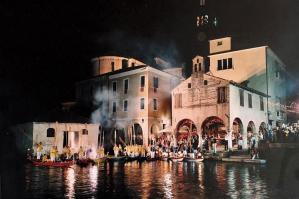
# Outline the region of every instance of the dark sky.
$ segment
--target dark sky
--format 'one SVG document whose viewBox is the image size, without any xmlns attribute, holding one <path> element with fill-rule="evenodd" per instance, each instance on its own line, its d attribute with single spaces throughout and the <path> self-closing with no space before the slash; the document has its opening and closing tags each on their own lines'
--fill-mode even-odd
<svg viewBox="0 0 299 199">
<path fill-rule="evenodd" d="M 203 45 L 197 39 L 197 34 L 195 17 L 199 11 L 199 0 L 109 0 L 94 0 L 74 2 L 56 1 L 11 1 L 0 4 L 1 18 L 5 20 L 1 23 L 0 64 L 0 76 L 4 83 L 1 89 L 9 87 L 6 98 L 10 104 L 19 104 L 10 108 L 12 112 L 17 108 L 21 114 L 30 113 L 28 118 L 32 117 L 42 110 L 48 110 L 56 106 L 60 102 L 74 99 L 74 82 L 90 77 L 90 59 L 96 56 L 105 55 L 121 55 L 136 58 L 150 64 L 157 55 L 176 64 L 185 63 L 188 67 L 191 59 Z M 219 22 L 217 33 L 224 36 L 228 35 L 233 37 L 233 46 L 238 48 L 268 45 L 272 48 L 288 67 L 288 71 L 295 76 L 299 74 L 297 67 L 299 63 L 299 38 L 299 1 L 289 0 L 217 0 L 217 4 L 213 4 L 212 11 L 218 16 Z"/>
</svg>

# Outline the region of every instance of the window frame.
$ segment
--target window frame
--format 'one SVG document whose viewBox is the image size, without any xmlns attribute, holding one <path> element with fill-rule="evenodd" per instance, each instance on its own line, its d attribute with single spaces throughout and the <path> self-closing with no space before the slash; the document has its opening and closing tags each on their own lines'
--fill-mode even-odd
<svg viewBox="0 0 299 199">
<path fill-rule="evenodd" d="M 145 98 L 143 97 L 141 98 L 140 99 L 140 110 L 145 110 Z"/>
<path fill-rule="evenodd" d="M 158 99 L 157 98 L 153 98 L 153 111 L 158 111 Z"/>
<path fill-rule="evenodd" d="M 244 107 L 244 103 L 245 105 L 244 100 L 244 90 L 240 89 L 239 90 L 239 96 L 240 106 L 243 107 Z"/>
<path fill-rule="evenodd" d="M 123 100 L 123 110 L 124 112 L 128 112 L 128 100 L 127 99 Z M 125 107 L 125 104 L 126 104 L 126 107 Z M 125 103 L 126 102 L 126 103 Z"/>
<path fill-rule="evenodd" d="M 123 81 L 123 92 L 124 94 L 128 94 L 129 86 L 129 78 L 125 78 Z M 127 83 L 127 90 L 125 89 L 126 85 L 126 81 Z"/>
<path fill-rule="evenodd" d="M 252 94 L 250 93 L 248 93 L 248 108 L 253 108 L 252 99 Z"/>
</svg>

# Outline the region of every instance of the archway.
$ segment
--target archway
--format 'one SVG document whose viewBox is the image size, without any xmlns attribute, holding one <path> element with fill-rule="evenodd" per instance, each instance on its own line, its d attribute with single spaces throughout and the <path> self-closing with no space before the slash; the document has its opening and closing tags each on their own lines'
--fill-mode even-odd
<svg viewBox="0 0 299 199">
<path fill-rule="evenodd" d="M 254 136 L 256 134 L 256 130 L 255 125 L 253 121 L 249 121 L 248 125 L 247 126 L 247 136 L 248 138 Z"/>
<path fill-rule="evenodd" d="M 250 146 L 251 144 L 251 142 L 253 138 L 257 139 L 257 135 L 255 125 L 253 121 L 249 121 L 248 125 L 247 126 L 247 145 Z M 255 140 L 256 142 L 258 141 L 256 140 Z"/>
<path fill-rule="evenodd" d="M 193 121 L 189 119 L 183 119 L 177 124 L 176 131 L 176 136 L 178 141 L 184 140 L 188 140 L 188 137 L 195 135 L 197 135 L 197 129 Z"/>
<path fill-rule="evenodd" d="M 224 138 L 226 133 L 225 129 L 225 125 L 223 120 L 216 116 L 212 116 L 207 118 L 203 121 L 201 128 L 202 128 L 202 135 L 205 137 L 212 137 Z"/>
<path fill-rule="evenodd" d="M 267 127 L 265 122 L 262 122 L 259 127 L 259 131 L 258 134 L 262 140 L 265 139 L 267 139 L 267 132 L 266 134 L 267 130 Z"/>
<path fill-rule="evenodd" d="M 157 124 L 153 124 L 150 129 L 149 143 L 152 144 L 154 144 L 157 140 L 159 133 L 159 126 Z"/>
<path fill-rule="evenodd" d="M 142 126 L 141 128 L 140 124 L 136 123 L 134 123 L 133 128 L 133 144 L 142 145 L 143 145 L 143 135 Z"/>
<path fill-rule="evenodd" d="M 240 118 L 235 118 L 233 121 L 233 127 L 232 131 L 233 129 L 232 136 L 232 143 L 234 149 L 234 147 L 237 148 L 238 146 L 238 141 L 242 138 L 243 134 L 243 124 Z"/>
</svg>

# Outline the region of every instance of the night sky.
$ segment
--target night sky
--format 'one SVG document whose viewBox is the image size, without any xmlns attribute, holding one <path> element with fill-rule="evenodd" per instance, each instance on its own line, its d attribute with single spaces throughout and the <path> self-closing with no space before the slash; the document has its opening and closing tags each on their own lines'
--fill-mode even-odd
<svg viewBox="0 0 299 199">
<path fill-rule="evenodd" d="M 113 0 L 90 0 L 77 2 L 51 1 L 8 1 L 0 4 L 0 11 L 2 20 L 1 27 L 0 61 L 1 101 L 2 117 L 16 122 L 31 121 L 40 113 L 55 108 L 60 102 L 74 100 L 74 83 L 90 77 L 91 68 L 90 59 L 96 56 L 107 55 L 117 55 L 137 58 L 148 64 L 153 63 L 153 58 L 158 56 L 176 65 L 184 64 L 189 68 L 192 57 L 197 54 L 203 44 L 197 40 L 196 17 L 199 10 L 199 0 L 126 0 L 117 1 Z M 219 25 L 212 38 L 220 35 L 233 37 L 233 47 L 237 49 L 265 45 L 269 45 L 287 66 L 288 72 L 295 77 L 299 75 L 299 52 L 298 48 L 299 44 L 299 1 L 289 0 L 218 0 L 211 11 L 218 16 Z"/>
</svg>

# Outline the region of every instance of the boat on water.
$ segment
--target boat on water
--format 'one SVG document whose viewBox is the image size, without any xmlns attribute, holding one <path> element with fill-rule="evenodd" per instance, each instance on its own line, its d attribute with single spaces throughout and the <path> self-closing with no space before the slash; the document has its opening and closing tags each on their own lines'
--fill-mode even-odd
<svg viewBox="0 0 299 199">
<path fill-rule="evenodd" d="M 95 161 L 91 159 L 78 159 L 77 161 L 76 159 L 76 164 L 82 167 L 85 167 L 89 165 L 90 164 L 94 165 L 95 163 Z"/>
<path fill-rule="evenodd" d="M 185 157 L 183 160 L 183 161 L 188 162 L 200 162 L 204 161 L 204 158 L 203 157 L 195 158 L 189 157 Z"/>
<path fill-rule="evenodd" d="M 35 160 L 30 160 L 31 163 L 35 166 L 53 167 L 69 167 L 75 163 L 72 161 L 59 161 L 55 162 L 51 161 L 43 161 L 45 162 L 41 161 Z"/>
<path fill-rule="evenodd" d="M 183 162 L 184 158 L 185 157 L 172 157 L 169 159 L 173 162 Z"/>
<path fill-rule="evenodd" d="M 105 162 L 107 159 L 106 157 L 101 157 L 103 158 L 99 158 L 95 159 L 95 162 L 98 164 Z"/>
</svg>

